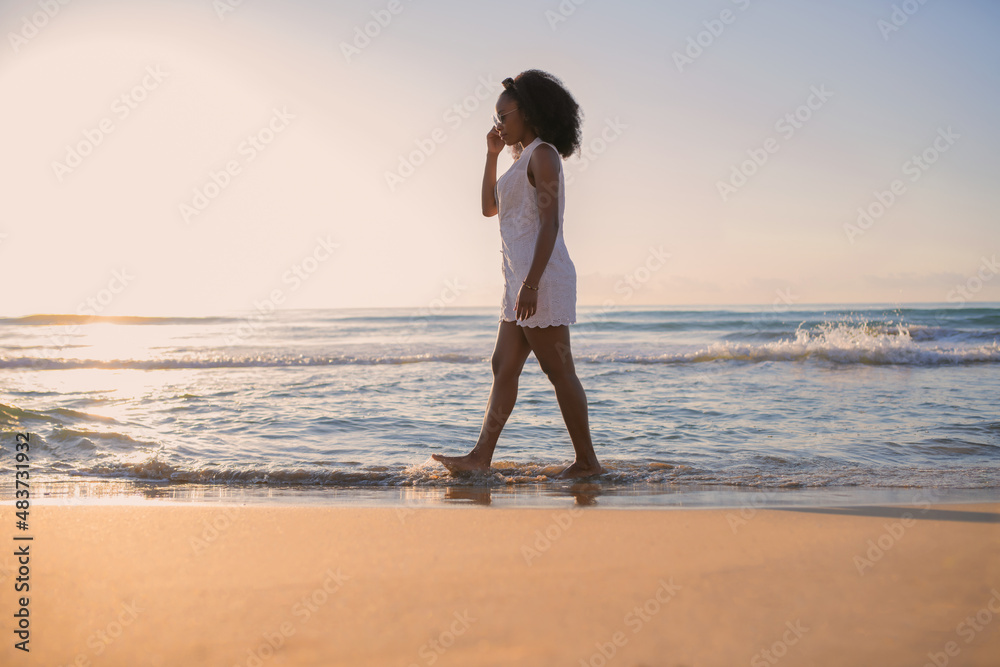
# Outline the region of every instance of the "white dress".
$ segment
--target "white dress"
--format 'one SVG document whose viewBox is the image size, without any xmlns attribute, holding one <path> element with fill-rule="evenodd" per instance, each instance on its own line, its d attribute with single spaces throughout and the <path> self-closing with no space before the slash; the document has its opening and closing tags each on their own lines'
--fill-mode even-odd
<svg viewBox="0 0 1000 667">
<path fill-rule="evenodd" d="M 501 321 L 516 321 L 521 326 L 542 327 L 572 324 L 576 322 L 576 271 L 563 239 L 563 221 L 565 190 L 562 159 L 559 160 L 558 221 L 557 238 L 551 255 L 538 284 L 537 311 L 526 320 L 516 320 L 515 305 L 518 293 L 531 265 L 541 225 L 534 186 L 528 181 L 527 168 L 532 151 L 540 144 L 546 143 L 538 137 L 524 147 L 519 157 L 497 181 L 495 191 L 499 214 L 503 261 L 502 267 L 505 285 L 500 316 Z"/>
</svg>

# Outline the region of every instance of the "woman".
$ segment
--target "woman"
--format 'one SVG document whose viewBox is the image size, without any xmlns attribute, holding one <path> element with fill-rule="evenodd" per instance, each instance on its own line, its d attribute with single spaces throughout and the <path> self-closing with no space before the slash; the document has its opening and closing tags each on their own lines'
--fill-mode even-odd
<svg viewBox="0 0 1000 667">
<path fill-rule="evenodd" d="M 529 353 L 533 351 L 543 371 L 551 381 L 576 453 L 576 461 L 557 476 L 561 478 L 580 478 L 603 473 L 591 443 L 586 395 L 576 374 L 570 347 L 569 325 L 576 322 L 576 272 L 563 240 L 564 180 L 561 160 L 579 150 L 581 114 L 578 104 L 555 77 L 539 70 L 529 70 L 503 81 L 504 88 L 495 106 L 494 126 L 487 135 L 487 155 L 482 191 L 482 211 L 487 218 L 499 213 L 505 285 L 497 339 L 491 361 L 493 382 L 479 438 L 471 452 L 463 456 L 431 455 L 451 471 L 488 471 L 500 433 L 515 404 L 520 373 Z M 504 145 L 511 146 L 515 162 L 497 181 L 497 158 Z"/>
</svg>

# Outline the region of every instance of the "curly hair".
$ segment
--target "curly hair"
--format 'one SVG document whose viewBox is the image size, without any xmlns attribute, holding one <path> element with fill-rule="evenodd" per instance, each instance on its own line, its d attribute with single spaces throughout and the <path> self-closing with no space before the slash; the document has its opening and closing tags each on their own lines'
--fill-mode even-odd
<svg viewBox="0 0 1000 667">
<path fill-rule="evenodd" d="M 512 97 L 525 114 L 526 123 L 531 127 L 535 134 L 543 140 L 554 145 L 561 156 L 567 158 L 580 150 L 581 140 L 582 111 L 577 103 L 558 78 L 544 71 L 532 69 L 522 72 L 512 79 L 504 79 L 504 94 Z M 519 158 L 523 147 L 518 144 L 512 147 L 512 154 L 515 159 Z"/>
</svg>

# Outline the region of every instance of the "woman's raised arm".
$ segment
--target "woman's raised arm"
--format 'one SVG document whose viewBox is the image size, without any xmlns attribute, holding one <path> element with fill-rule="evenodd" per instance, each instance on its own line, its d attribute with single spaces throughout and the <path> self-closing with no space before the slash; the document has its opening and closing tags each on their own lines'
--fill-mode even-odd
<svg viewBox="0 0 1000 667">
<path fill-rule="evenodd" d="M 487 135 L 487 141 L 488 149 L 482 187 L 482 211 L 484 216 L 489 217 L 497 214 L 498 210 L 495 191 L 496 182 L 497 158 L 504 145 L 503 141 L 499 136 L 497 129 L 493 127 Z"/>
</svg>

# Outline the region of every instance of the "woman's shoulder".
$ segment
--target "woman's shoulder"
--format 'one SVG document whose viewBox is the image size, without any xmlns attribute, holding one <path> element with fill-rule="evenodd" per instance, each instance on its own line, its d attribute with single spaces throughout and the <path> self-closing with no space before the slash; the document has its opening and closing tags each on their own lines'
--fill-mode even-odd
<svg viewBox="0 0 1000 667">
<path fill-rule="evenodd" d="M 539 143 L 533 148 L 529 157 L 529 163 L 534 164 L 547 163 L 555 165 L 561 164 L 562 160 L 561 156 L 555 146 L 549 142 L 539 141 Z"/>
<path fill-rule="evenodd" d="M 557 157 L 561 157 L 558 150 L 555 145 L 549 142 L 542 140 L 541 139 L 537 145 L 536 144 L 535 151 L 540 150 L 543 152 L 550 152 L 557 156 Z"/>
</svg>

